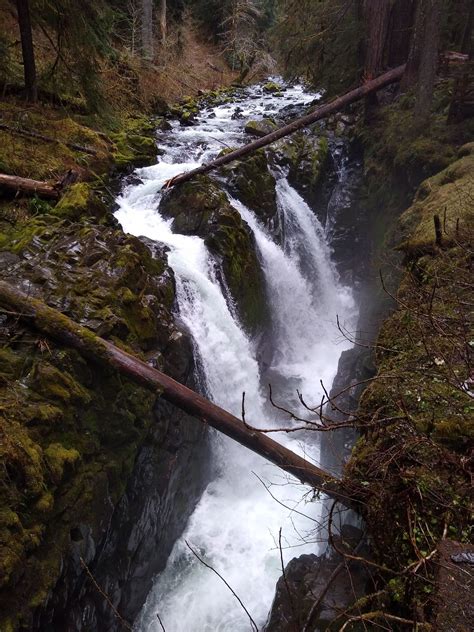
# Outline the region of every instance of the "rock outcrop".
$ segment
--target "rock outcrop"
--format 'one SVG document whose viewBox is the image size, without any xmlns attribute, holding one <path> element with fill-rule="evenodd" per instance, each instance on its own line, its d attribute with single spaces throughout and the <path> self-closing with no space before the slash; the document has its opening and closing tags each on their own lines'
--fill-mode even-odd
<svg viewBox="0 0 474 632">
<path fill-rule="evenodd" d="M 14 313 L 0 315 L 3 346 L 0 352 L 0 420 L 3 493 L 0 502 L 0 629 L 57 630 L 124 629 L 122 624 L 97 586 L 106 593 L 122 617 L 132 622 L 151 587 L 153 575 L 161 569 L 203 486 L 207 468 L 200 467 L 206 444 L 203 428 L 141 388 L 104 369 L 88 363 L 73 350 L 57 345 L 18 323 Z M 123 233 L 108 214 L 99 223 L 74 220 L 74 212 L 64 219 L 51 214 L 22 218 L 12 224 L 2 223 L 0 235 L 0 276 L 54 306 L 102 336 L 128 347 L 177 379 L 189 384 L 193 371 L 192 348 L 186 335 L 176 326 L 172 314 L 175 292 L 173 274 L 167 265 L 165 251 Z"/>
<path fill-rule="evenodd" d="M 223 280 L 229 291 L 241 320 L 247 331 L 253 334 L 257 333 L 265 323 L 267 318 L 266 295 L 263 275 L 258 261 L 253 234 L 238 212 L 230 204 L 224 192 L 207 177 L 203 176 L 170 191 L 161 200 L 160 211 L 165 217 L 173 218 L 172 228 L 181 234 L 202 236 L 211 253 L 220 261 Z"/>
</svg>

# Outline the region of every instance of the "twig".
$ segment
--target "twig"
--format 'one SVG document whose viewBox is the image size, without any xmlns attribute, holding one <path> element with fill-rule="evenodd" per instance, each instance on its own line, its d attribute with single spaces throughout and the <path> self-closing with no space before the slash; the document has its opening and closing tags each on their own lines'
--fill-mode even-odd
<svg viewBox="0 0 474 632">
<path fill-rule="evenodd" d="M 247 615 L 251 623 L 252 629 L 256 632 L 258 632 L 258 628 L 255 622 L 240 598 L 225 579 L 218 571 L 204 561 L 196 552 L 185 539 L 186 545 L 201 564 L 216 574 L 223 582 L 231 592 L 237 600 Z"/>
<path fill-rule="evenodd" d="M 115 616 L 121 623 L 126 629 L 132 632 L 132 626 L 123 618 L 114 605 L 109 597 L 98 584 L 88 566 L 82 557 L 80 557 L 80 563 L 82 567 L 91 581 L 94 587 L 105 600 L 112 610 Z"/>
</svg>

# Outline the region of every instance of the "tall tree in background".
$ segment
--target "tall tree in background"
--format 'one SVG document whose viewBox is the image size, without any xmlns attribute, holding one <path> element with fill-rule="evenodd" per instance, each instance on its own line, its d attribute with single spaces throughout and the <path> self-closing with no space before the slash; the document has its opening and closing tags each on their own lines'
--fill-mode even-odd
<svg viewBox="0 0 474 632">
<path fill-rule="evenodd" d="M 21 41 L 23 61 L 26 96 L 29 102 L 36 102 L 38 97 L 38 92 L 35 60 L 30 13 L 29 0 L 16 0 L 18 19 Z"/>
<path fill-rule="evenodd" d="M 420 122 L 428 116 L 432 102 L 437 68 L 440 42 L 442 9 L 442 0 L 418 0 L 418 5 L 406 70 L 402 84 L 402 90 L 415 88 L 416 94 L 415 116 Z"/>
<path fill-rule="evenodd" d="M 141 0 L 141 21 L 142 43 L 142 50 L 144 58 L 151 60 L 153 57 L 154 52 L 153 39 L 153 0 Z"/>
<path fill-rule="evenodd" d="M 366 79 L 372 79 L 380 73 L 384 66 L 384 56 L 386 48 L 392 0 L 364 0 L 363 9 L 363 14 L 366 36 L 364 74 Z"/>
<path fill-rule="evenodd" d="M 390 17 L 388 45 L 387 65 L 390 67 L 395 67 L 406 62 L 410 45 L 411 32 L 413 27 L 417 1 L 415 0 L 392 0 L 392 5 Z"/>
<path fill-rule="evenodd" d="M 158 16 L 159 20 L 160 34 L 161 43 L 163 46 L 166 42 L 167 34 L 167 0 L 159 0 L 158 9 Z"/>
</svg>

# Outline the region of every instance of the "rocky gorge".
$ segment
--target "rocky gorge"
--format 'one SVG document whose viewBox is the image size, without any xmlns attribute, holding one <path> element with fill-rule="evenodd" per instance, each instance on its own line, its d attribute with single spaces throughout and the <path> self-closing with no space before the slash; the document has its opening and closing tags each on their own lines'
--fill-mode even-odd
<svg viewBox="0 0 474 632">
<path fill-rule="evenodd" d="M 297 408 L 296 388 L 313 389 L 322 374 L 334 397 L 351 386 L 344 399 L 345 419 L 356 411 L 362 386 L 375 372 L 372 353 L 350 349 L 351 339 L 333 344 L 335 315 L 342 315 L 344 328 L 374 338 L 387 301 L 376 301 L 371 256 L 380 247 L 380 226 L 364 206 L 361 143 L 347 141 L 354 134 L 351 117 L 309 130 L 220 172 L 161 194 L 162 182 L 193 159 L 197 163 L 243 140 L 242 124 L 251 114 L 285 120 L 285 102 L 301 98 L 300 113 L 318 96 L 282 85 L 277 92 L 261 86 L 210 96 L 198 106 L 189 101 L 159 130 L 160 163 L 155 166 L 149 142 L 139 142 L 134 151 L 150 150 L 145 166 L 126 178 L 114 213 L 88 185 L 76 184 L 57 206 L 41 209 L 19 222 L 3 224 L 0 244 L 1 278 L 48 302 L 94 332 L 135 353 L 168 374 L 239 411 L 245 389 L 250 419 L 273 417 L 280 426 L 289 423 L 264 401 L 262 384 L 269 379 L 288 406 Z M 189 629 L 189 619 L 173 619 L 172 613 L 182 585 L 200 596 L 199 582 L 214 596 L 198 606 L 191 599 L 189 616 L 200 625 L 223 625 L 230 630 L 244 629 L 249 621 L 229 603 L 233 596 L 207 583 L 184 547 L 183 533 L 211 563 L 224 564 L 214 538 L 232 564 L 225 568 L 268 632 L 292 628 L 296 606 L 299 619 L 306 621 L 318 596 L 343 560 L 337 552 L 328 561 L 317 538 L 287 539 L 291 559 L 295 545 L 309 551 L 286 567 L 293 597 L 288 601 L 288 587 L 280 578 L 273 610 L 264 624 L 281 566 L 268 556 L 256 527 L 269 519 L 274 527 L 285 519 L 259 496 L 243 502 L 255 480 L 234 498 L 229 491 L 255 465 L 180 411 L 113 374 L 87 364 L 77 353 L 47 341 L 7 313 L 2 316 L 2 333 L 8 343 L 1 352 L 2 431 L 8 450 L 3 482 L 9 492 L 1 509 L 3 627 L 7 630 L 120 630 L 136 622 L 137 630 L 159 630 L 156 611 L 165 619 L 167 629 Z M 471 154 L 468 146 L 459 164 L 419 194 L 418 205 L 404 217 L 413 237 L 404 243 L 410 252 L 430 256 L 432 233 L 419 227 L 423 201 L 444 193 L 451 180 L 463 181 Z M 302 441 L 324 467 L 340 472 L 356 437 L 350 428 L 333 438 L 296 437 L 293 446 Z M 346 591 L 352 576 L 342 574 L 312 616 L 312 630 L 327 624 L 338 609 L 350 606 Z M 358 546 L 362 532 L 347 522 L 340 527 L 341 546 Z M 227 541 L 215 527 L 223 515 L 208 513 L 220 510 L 235 503 L 235 513 L 224 514 L 231 530 Z M 268 508 L 255 517 L 252 549 L 239 520 L 250 520 L 258 503 Z M 353 570 L 356 598 L 368 589 L 364 564 Z M 264 550 L 244 583 L 239 565 L 246 564 L 258 546 Z M 223 476 L 222 456 L 242 462 L 229 467 L 234 479 Z M 367 465 L 358 442 L 359 455 L 349 465 L 358 480 L 357 468 Z M 290 515 L 301 501 L 301 488 L 290 494 Z M 282 318 L 289 319 L 296 335 L 284 338 Z M 322 521 L 321 504 L 312 502 L 311 520 Z M 289 275 L 290 285 L 281 287 L 272 269 Z M 305 334 L 316 322 L 320 328 L 315 340 Z M 207 350 L 201 346 L 210 332 L 217 334 Z M 291 287 L 293 306 L 280 302 Z M 247 594 L 258 581 L 263 595 Z M 363 306 L 357 325 L 356 303 Z M 212 292 L 211 311 L 205 295 Z M 240 548 L 248 557 L 233 552 Z"/>
</svg>

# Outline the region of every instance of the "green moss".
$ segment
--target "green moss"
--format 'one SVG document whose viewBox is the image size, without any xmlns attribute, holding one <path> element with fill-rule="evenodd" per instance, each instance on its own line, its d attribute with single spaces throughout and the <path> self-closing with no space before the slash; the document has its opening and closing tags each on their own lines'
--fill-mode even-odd
<svg viewBox="0 0 474 632">
<path fill-rule="evenodd" d="M 423 182 L 420 187 L 414 203 L 402 216 L 401 221 L 402 229 L 409 236 L 399 247 L 403 250 L 411 253 L 416 252 L 420 253 L 432 251 L 436 248 L 435 239 L 434 216 L 438 215 L 443 225 L 442 241 L 444 245 L 455 243 L 470 227 L 474 221 L 474 206 L 472 202 L 474 194 L 474 155 L 470 154 L 461 158 L 436 175 Z"/>
<path fill-rule="evenodd" d="M 230 186 L 240 200 L 246 205 L 257 213 L 262 220 L 266 223 L 270 220 L 275 218 L 277 211 L 275 184 L 275 179 L 269 170 L 268 163 L 265 151 L 262 149 L 255 152 L 249 157 L 244 160 L 234 162 L 229 166 L 224 167 L 222 170 L 226 177 Z"/>
<path fill-rule="evenodd" d="M 282 85 L 281 85 L 271 81 L 266 83 L 263 86 L 263 90 L 268 93 L 278 93 L 282 91 L 283 87 Z"/>
<path fill-rule="evenodd" d="M 148 119 L 144 117 L 142 118 L 134 118 L 128 119 L 123 122 L 120 130 L 110 135 L 111 139 L 115 145 L 112 153 L 114 162 L 118 169 L 122 170 L 132 166 L 145 166 L 153 164 L 159 151 L 158 150 L 155 135 L 155 125 Z"/>
<path fill-rule="evenodd" d="M 441 540 L 447 537 L 462 542 L 467 540 L 467 527 L 470 522 L 470 481 L 464 463 L 474 435 L 474 409 L 468 387 L 470 383 L 469 343 L 474 339 L 474 330 L 467 309 L 471 292 L 472 262 L 471 256 L 472 230 L 471 177 L 473 166 L 470 149 L 463 149 L 460 159 L 422 183 L 414 203 L 401 217 L 405 239 L 401 247 L 407 254 L 395 310 L 383 323 L 376 346 L 377 376 L 363 394 L 357 415 L 363 429 L 346 469 L 347 483 L 357 490 L 376 561 L 400 574 L 399 579 L 381 580 L 391 601 L 391 612 L 399 613 L 401 608 L 419 607 L 428 621 L 432 615 L 431 587 L 435 582 L 436 565 L 424 564 L 423 575 L 404 571 L 407 567 L 415 568 L 421 558 L 435 550 Z M 433 213 L 440 214 L 444 229 L 442 247 L 434 246 Z M 456 231 L 456 219 L 461 219 Z"/>
<path fill-rule="evenodd" d="M 67 190 L 51 213 L 52 214 L 61 218 L 76 221 L 82 217 L 99 220 L 106 217 L 108 212 L 107 208 L 94 190 L 91 184 L 82 182 L 73 185 Z"/>
<path fill-rule="evenodd" d="M 21 127 L 69 143 L 74 143 L 91 148 L 96 152 L 95 156 L 72 149 L 62 142 L 56 143 L 47 143 L 42 140 L 11 133 L 0 129 L 0 163 L 3 163 L 2 172 L 40 180 L 50 180 L 58 174 L 64 174 L 70 167 L 87 177 L 93 172 L 100 172 L 107 168 L 109 150 L 106 141 L 99 133 L 76 120 L 71 116 L 65 115 L 63 109 L 51 108 L 41 105 L 29 107 L 26 113 L 23 103 L 12 100 L 2 100 L 0 104 L 0 116 L 3 122 L 14 128 L 18 127 L 18 122 L 21 121 Z"/>
<path fill-rule="evenodd" d="M 60 483 L 63 478 L 65 471 L 68 467 L 73 466 L 80 460 L 80 455 L 78 451 L 74 449 L 68 449 L 59 443 L 55 443 L 49 445 L 44 452 L 45 457 L 53 479 L 56 484 Z M 41 504 L 42 499 L 38 500 Z M 42 506 L 39 511 L 43 510 Z"/>
<path fill-rule="evenodd" d="M 245 132 L 258 137 L 262 137 L 276 130 L 278 126 L 274 120 L 269 118 L 265 118 L 260 120 L 251 120 L 246 123 L 245 128 Z"/>
<path fill-rule="evenodd" d="M 160 209 L 165 216 L 174 218 L 173 228 L 183 234 L 199 235 L 205 239 L 206 244 L 221 263 L 225 279 L 242 321 L 247 330 L 255 332 L 264 325 L 266 312 L 264 283 L 256 252 L 254 241 L 250 230 L 239 214 L 229 203 L 226 195 L 209 178 L 204 176 L 184 184 L 178 188 L 170 190 L 163 200 Z"/>
</svg>

